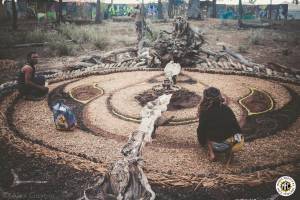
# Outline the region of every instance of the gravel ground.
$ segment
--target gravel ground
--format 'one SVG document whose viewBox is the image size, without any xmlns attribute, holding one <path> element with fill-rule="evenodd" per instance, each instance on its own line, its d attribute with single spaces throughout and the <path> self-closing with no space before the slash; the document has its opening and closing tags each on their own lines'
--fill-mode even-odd
<svg viewBox="0 0 300 200">
<path fill-rule="evenodd" d="M 183 176 L 192 177 L 196 175 L 200 175 L 215 174 L 220 172 L 224 173 L 239 172 L 246 170 L 254 166 L 275 165 L 299 157 L 300 144 L 299 131 L 300 118 L 289 129 L 282 131 L 276 135 L 246 143 L 244 151 L 240 152 L 236 155 L 235 160 L 230 169 L 224 169 L 224 165 L 221 161 L 212 163 L 207 160 L 206 151 L 198 147 L 196 139 L 196 124 L 162 127 L 158 128 L 157 132 L 157 136 L 152 145 L 148 145 L 145 149 L 143 156 L 145 160 L 145 171 L 153 182 L 158 177 L 170 176 L 170 180 Z M 66 87 L 66 91 L 81 84 L 96 82 L 104 89 L 105 95 L 94 100 L 86 106 L 85 112 L 90 114 L 88 117 L 91 124 L 115 135 L 123 136 L 123 141 L 94 135 L 78 130 L 71 132 L 60 132 L 55 129 L 52 119 L 52 114 L 47 105 L 46 100 L 38 102 L 25 101 L 21 100 L 16 106 L 14 117 L 14 121 L 17 128 L 27 136 L 32 139 L 40 140 L 44 143 L 66 152 L 72 152 L 81 155 L 85 155 L 90 158 L 95 158 L 99 161 L 105 163 L 111 163 L 120 158 L 120 149 L 126 141 L 125 137 L 138 127 L 138 123 L 128 122 L 112 116 L 105 106 L 107 95 L 126 87 L 140 83 L 151 77 L 159 74 L 159 72 L 132 72 L 130 73 L 122 73 L 103 76 L 96 76 L 83 79 L 78 82 L 72 83 Z M 283 106 L 288 101 L 289 95 L 285 96 L 286 92 L 284 88 L 275 83 L 259 79 L 246 77 L 216 75 L 195 73 L 188 73 L 195 79 L 219 87 L 224 94 L 235 101 L 249 92 L 242 85 L 248 85 L 257 87 L 269 92 L 276 101 L 279 109 L 279 105 Z M 292 86 L 299 94 L 300 86 Z M 56 83 L 53 87 L 60 85 Z M 167 145 L 173 143 L 172 147 Z M 234 86 L 235 90 L 230 90 Z M 233 107 L 236 113 L 237 109 Z M 195 84 L 194 88 L 198 88 Z"/>
</svg>

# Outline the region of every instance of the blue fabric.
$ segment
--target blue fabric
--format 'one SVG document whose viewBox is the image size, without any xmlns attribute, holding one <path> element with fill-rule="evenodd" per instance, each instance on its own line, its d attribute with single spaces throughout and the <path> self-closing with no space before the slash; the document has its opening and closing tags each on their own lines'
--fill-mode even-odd
<svg viewBox="0 0 300 200">
<path fill-rule="evenodd" d="M 230 148 L 230 144 L 226 143 L 227 142 L 219 143 L 213 142 L 212 145 L 214 151 L 217 152 L 224 152 L 228 150 Z"/>
<path fill-rule="evenodd" d="M 54 117 L 54 121 L 57 129 L 64 130 L 71 130 L 72 128 L 76 126 L 77 122 L 75 115 L 71 109 L 66 105 L 61 102 L 57 102 L 52 108 L 52 110 Z"/>
</svg>

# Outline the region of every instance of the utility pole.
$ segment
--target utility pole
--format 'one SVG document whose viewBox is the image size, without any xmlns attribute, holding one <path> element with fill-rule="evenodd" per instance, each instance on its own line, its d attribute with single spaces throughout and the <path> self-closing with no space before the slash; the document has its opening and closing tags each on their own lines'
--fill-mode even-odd
<svg viewBox="0 0 300 200">
<path fill-rule="evenodd" d="M 13 30 L 17 30 L 17 12 L 15 0 L 10 1 L 12 2 L 12 15 L 13 13 L 12 20 L 12 28 Z"/>
</svg>

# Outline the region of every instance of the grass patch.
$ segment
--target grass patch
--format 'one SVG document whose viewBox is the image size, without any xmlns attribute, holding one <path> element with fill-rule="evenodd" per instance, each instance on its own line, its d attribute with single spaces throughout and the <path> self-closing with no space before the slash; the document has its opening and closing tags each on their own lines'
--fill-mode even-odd
<svg viewBox="0 0 300 200">
<path fill-rule="evenodd" d="M 54 34 L 52 34 L 48 32 L 42 31 L 41 29 L 37 29 L 35 30 L 27 33 L 25 39 L 26 43 L 33 43 L 48 42 L 51 37 Z"/>
<path fill-rule="evenodd" d="M 99 26 L 95 25 L 88 25 L 78 26 L 74 25 L 70 24 L 72 25 L 63 25 L 59 28 L 60 32 L 68 38 L 75 41 L 80 44 L 85 44 L 89 43 L 93 44 L 96 48 L 103 50 L 109 45 L 109 43 L 107 29 L 104 27 Z"/>
<path fill-rule="evenodd" d="M 101 50 L 102 50 L 106 49 L 109 44 L 109 42 L 108 38 L 100 36 L 96 37 L 92 40 L 94 40 L 93 43 L 95 46 L 97 48 Z"/>
<path fill-rule="evenodd" d="M 125 46 L 132 46 L 136 39 L 130 36 L 134 34 L 134 29 L 126 23 L 112 23 L 106 24 L 104 23 L 99 25 L 85 25 L 79 26 L 71 24 L 63 25 L 59 27 L 59 32 L 68 38 L 73 40 L 82 45 L 88 45 L 88 44 L 92 45 L 96 48 L 102 50 L 107 50 L 115 44 L 121 44 Z"/>
<path fill-rule="evenodd" d="M 68 43 L 64 42 L 56 41 L 54 41 L 49 43 L 49 47 L 51 51 L 51 54 L 55 56 L 65 56 L 76 55 L 77 49 L 77 47 L 73 44 Z"/>
<path fill-rule="evenodd" d="M 77 49 L 78 51 L 78 46 L 71 42 L 66 40 L 66 38 L 60 34 L 58 34 L 55 32 L 51 33 L 49 33 L 48 37 L 48 45 L 52 55 L 61 56 L 76 55 Z"/>
<path fill-rule="evenodd" d="M 273 32 L 271 35 L 273 41 L 278 42 L 288 42 L 288 36 L 286 34 L 284 35 L 280 33 Z"/>
<path fill-rule="evenodd" d="M 44 30 L 40 28 L 36 29 L 32 31 L 24 32 L 18 32 L 4 31 L 0 32 L 0 46 L 7 47 L 13 46 L 17 44 L 32 43 L 38 43 L 47 42 L 48 44 L 45 48 L 46 54 L 50 49 L 49 55 L 54 56 L 76 55 L 77 51 L 80 51 L 79 46 L 80 46 L 86 49 L 90 49 L 111 50 L 117 47 L 122 47 L 133 46 L 136 42 L 136 35 L 134 25 L 134 23 L 105 23 L 94 25 L 82 25 L 80 26 L 72 24 L 63 24 L 56 30 Z M 67 41 L 69 40 L 73 40 L 73 42 Z"/>
</svg>

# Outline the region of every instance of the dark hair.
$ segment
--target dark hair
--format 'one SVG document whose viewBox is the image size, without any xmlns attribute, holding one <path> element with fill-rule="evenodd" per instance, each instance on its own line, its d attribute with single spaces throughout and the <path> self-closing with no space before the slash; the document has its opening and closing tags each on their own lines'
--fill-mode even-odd
<svg viewBox="0 0 300 200">
<path fill-rule="evenodd" d="M 222 96 L 220 90 L 214 87 L 209 87 L 203 91 L 203 96 L 198 108 L 198 117 L 204 111 L 206 111 L 210 109 L 210 108 L 214 106 L 218 106 L 222 104 L 224 101 L 224 100 Z"/>
<path fill-rule="evenodd" d="M 27 62 L 30 62 L 31 60 L 31 58 L 33 54 L 37 54 L 37 52 L 33 51 L 32 51 L 28 53 L 27 56 Z"/>
</svg>

